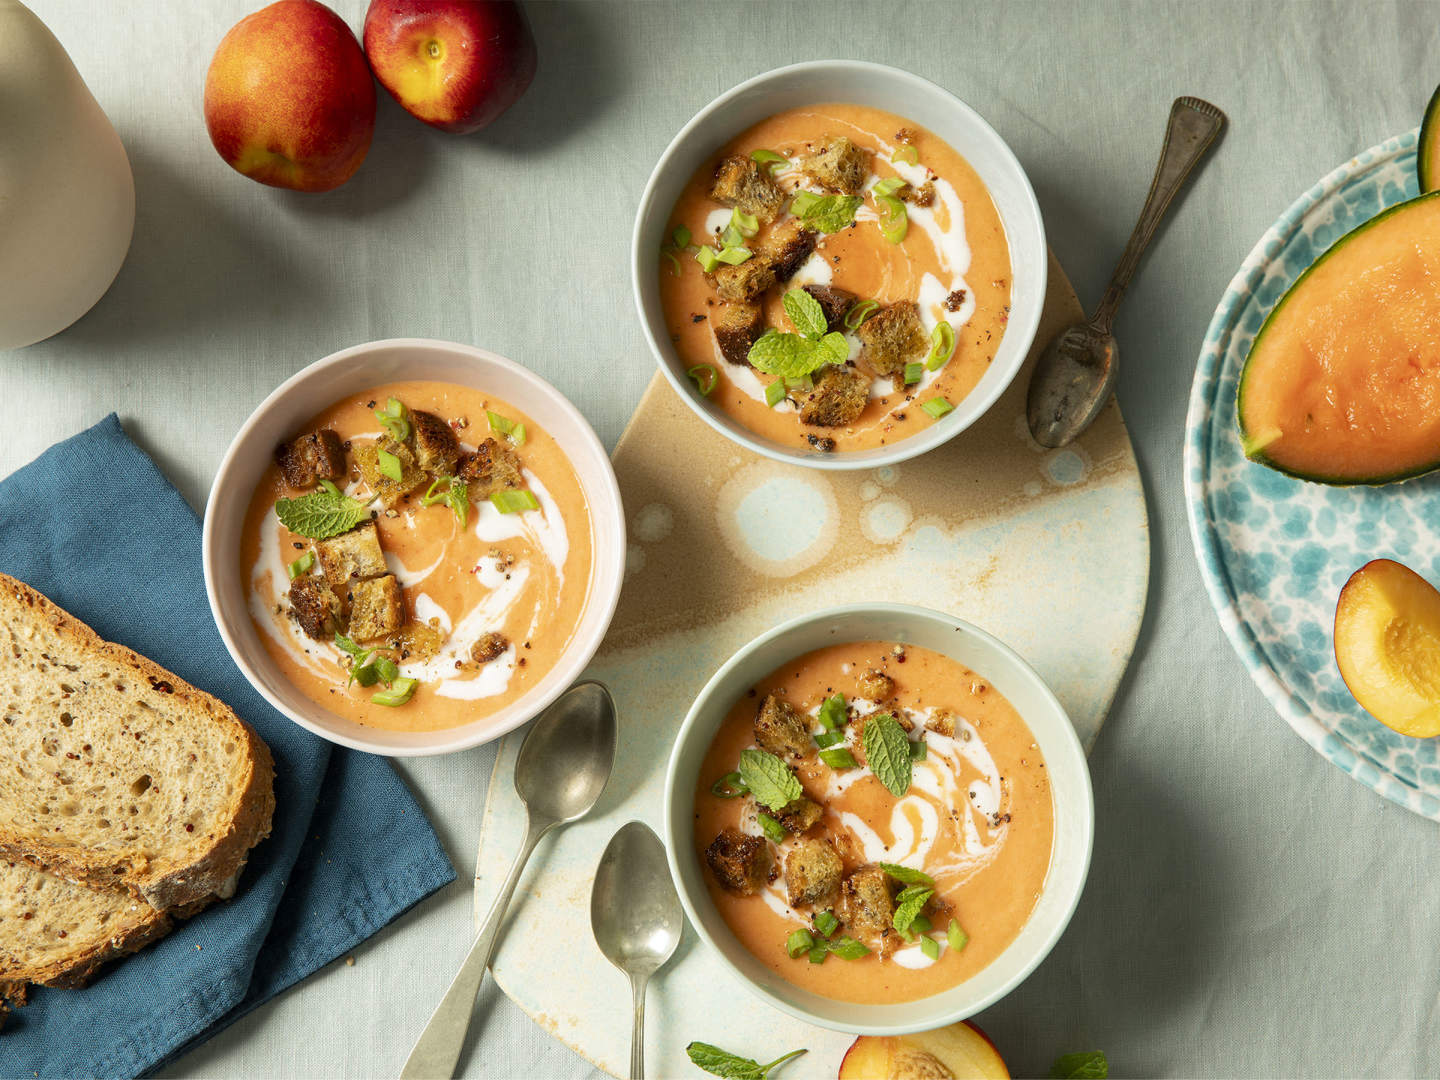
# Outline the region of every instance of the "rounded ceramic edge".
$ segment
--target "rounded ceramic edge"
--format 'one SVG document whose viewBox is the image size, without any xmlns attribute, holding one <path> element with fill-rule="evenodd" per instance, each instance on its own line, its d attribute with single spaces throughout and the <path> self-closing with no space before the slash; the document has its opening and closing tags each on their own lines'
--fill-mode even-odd
<svg viewBox="0 0 1440 1080">
<path fill-rule="evenodd" d="M 747 643 L 717 670 L 697 695 L 676 736 L 667 762 L 662 810 L 668 865 L 687 917 L 697 936 L 741 984 L 768 1004 L 796 1018 L 825 1028 L 857 1035 L 891 1036 L 929 1030 L 971 1017 L 1010 994 L 1049 955 L 1071 921 L 1083 893 L 1093 854 L 1094 830 L 1094 800 L 1087 759 L 1065 709 L 1038 673 L 1008 645 L 971 622 L 931 609 L 895 603 L 869 602 L 836 606 L 789 620 Z M 694 739 L 711 739 L 713 731 L 699 732 L 699 724 L 713 694 L 733 673 L 774 642 L 818 623 L 850 617 L 914 619 L 971 635 L 1004 659 L 1012 676 L 1029 685 L 1058 719 L 1053 742 L 1044 755 L 1052 778 L 1058 769 L 1076 789 L 1064 808 L 1056 807 L 1056 845 L 1063 820 L 1068 830 L 1079 824 L 1078 848 L 1062 877 L 1070 879 L 1068 892 L 1061 895 L 1050 924 L 1007 978 L 988 992 L 938 1014 L 921 1014 L 917 1019 L 888 1023 L 860 1023 L 831 1019 L 762 987 L 732 961 L 710 932 L 688 887 L 680 856 L 682 850 L 697 865 L 687 827 L 692 818 L 693 777 L 682 792 L 676 788 L 682 754 Z M 870 1006 L 834 1001 L 836 1007 L 856 1009 L 915 1009 L 964 987 L 963 983 L 934 996 L 894 1006 Z M 1061 886 L 1053 859 L 1035 909 L 1039 910 L 1053 884 Z M 1015 946 L 1014 942 L 975 977 L 996 967 Z M 832 1001 L 793 987 L 796 994 L 809 995 L 823 1003 Z M 764 674 L 785 662 L 766 666 Z M 1063 752 L 1056 758 L 1049 752 L 1058 748 Z"/>
<path fill-rule="evenodd" d="M 1006 391 L 1026 361 L 1038 330 L 1048 288 L 1048 249 L 1043 218 L 1031 183 L 1016 154 L 994 128 L 972 107 L 941 86 L 913 73 L 873 62 L 832 59 L 798 63 L 760 73 L 719 95 L 695 114 L 666 145 L 642 192 L 632 234 L 631 273 L 633 294 L 642 331 L 660 369 L 676 394 L 710 427 L 728 439 L 771 460 L 824 471 L 853 471 L 901 463 L 941 446 L 977 422 Z M 1036 285 L 1033 301 L 1023 312 L 1013 307 L 1001 348 L 1013 340 L 1017 342 L 1012 369 L 983 396 L 966 395 L 964 417 L 953 415 L 886 448 L 822 454 L 784 447 L 759 437 L 735 423 L 728 423 L 696 399 L 687 379 L 652 330 L 646 308 L 647 296 L 654 291 L 657 268 L 645 239 L 656 190 L 684 142 L 697 127 L 744 95 L 786 76 L 846 69 L 909 84 L 917 90 L 941 99 L 972 122 L 1014 170 L 1019 182 L 1015 189 L 1024 205 L 1024 225 L 1032 226 L 1040 255 L 1029 275 Z M 1010 241 L 1012 280 L 1015 274 L 1014 243 Z"/>
<path fill-rule="evenodd" d="M 543 378 L 515 361 L 475 346 L 424 338 L 389 338 L 353 345 L 317 360 L 293 374 L 262 400 L 241 426 L 227 448 L 211 486 L 202 527 L 202 566 L 210 611 L 233 662 L 259 694 L 286 718 L 328 741 L 353 749 L 389 757 L 436 756 L 470 749 L 499 738 L 531 720 L 574 684 L 600 646 L 616 611 L 624 578 L 626 523 L 619 486 L 608 453 L 585 417 L 562 393 Z M 230 619 L 218 595 L 214 511 L 218 501 L 237 497 L 226 486 L 241 448 L 262 417 L 299 384 L 371 352 L 404 349 L 460 354 L 468 359 L 501 368 L 531 387 L 573 422 L 583 452 L 594 461 L 599 491 L 586 489 L 596 553 L 582 625 L 594 609 L 596 616 L 587 639 L 571 641 L 554 670 L 554 684 L 530 701 L 519 699 L 514 717 L 472 732 L 467 725 L 448 730 L 459 733 L 449 740 L 409 746 L 401 742 L 376 742 L 353 734 L 332 730 L 298 713 L 276 695 L 247 661 L 231 629 Z M 602 519 L 614 530 L 614 550 L 609 567 L 599 564 Z M 576 447 L 561 446 L 570 459 Z M 596 494 L 603 497 L 605 506 L 596 507 Z M 392 739 L 406 733 L 386 732 Z M 330 713 L 343 723 L 361 727 Z M 611 585 L 601 595 L 600 584 Z M 242 494 L 248 506 L 249 491 Z M 415 733 L 434 737 L 435 732 Z"/>
<path fill-rule="evenodd" d="M 1261 236 L 1230 281 L 1207 328 L 1198 359 L 1187 408 L 1182 477 L 1190 532 L 1205 589 L 1226 637 L 1257 686 L 1286 724 L 1321 756 L 1358 783 L 1419 816 L 1440 822 L 1440 808 L 1427 811 L 1413 796 L 1413 790 L 1368 756 L 1341 740 L 1349 752 L 1372 762 L 1383 776 L 1395 779 L 1401 786 L 1371 784 L 1340 764 L 1329 741 L 1340 737 L 1326 727 L 1285 686 L 1267 660 L 1237 608 L 1219 542 L 1209 514 L 1208 475 L 1211 425 L 1208 421 L 1217 404 L 1214 394 L 1238 313 L 1250 297 L 1271 258 L 1271 251 L 1283 247 L 1307 213 L 1349 180 L 1372 169 L 1379 161 L 1408 150 L 1418 142 L 1419 128 L 1377 143 L 1329 172 L 1294 201 Z"/>
</svg>

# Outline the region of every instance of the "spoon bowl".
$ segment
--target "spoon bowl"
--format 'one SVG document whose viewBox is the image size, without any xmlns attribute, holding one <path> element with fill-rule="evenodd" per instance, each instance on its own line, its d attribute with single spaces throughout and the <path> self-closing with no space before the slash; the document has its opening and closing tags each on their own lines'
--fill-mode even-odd
<svg viewBox="0 0 1440 1080">
<path fill-rule="evenodd" d="M 1032 378 L 1027 401 L 1027 423 L 1036 442 L 1047 448 L 1064 447 L 1088 427 L 1109 399 L 1118 371 L 1118 344 L 1113 334 L 1092 324 L 1084 323 L 1069 326 L 1053 338 L 1038 361 L 1036 371 L 1046 373 L 1044 378 Z"/>
<path fill-rule="evenodd" d="M 607 689 L 598 682 L 581 682 L 566 692 L 536 721 L 523 742 L 516 762 L 515 787 L 533 822 L 542 819 L 555 823 L 571 822 L 589 812 L 601 796 L 613 766 L 617 735 L 614 704 Z"/>
</svg>

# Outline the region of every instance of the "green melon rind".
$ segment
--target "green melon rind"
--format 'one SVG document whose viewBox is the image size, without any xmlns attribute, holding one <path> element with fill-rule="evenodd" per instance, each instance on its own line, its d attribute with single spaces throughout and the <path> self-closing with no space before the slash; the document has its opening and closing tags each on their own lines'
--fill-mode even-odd
<svg viewBox="0 0 1440 1080">
<path fill-rule="evenodd" d="M 1417 169 L 1421 193 L 1428 193 L 1440 189 L 1440 88 L 1437 88 L 1427 107 L 1421 129 L 1417 155 Z"/>
<path fill-rule="evenodd" d="M 1352 239 L 1392 217 L 1425 203 L 1440 199 L 1440 189 L 1393 206 L 1355 228 L 1338 240 L 1302 273 L 1272 309 L 1252 343 L 1238 382 L 1236 416 L 1242 446 L 1250 460 L 1296 479 L 1336 486 L 1377 486 L 1408 480 L 1440 469 L 1440 459 L 1405 471 L 1368 478 L 1335 477 L 1303 472 L 1280 464 L 1269 458 L 1262 449 L 1250 449 L 1256 441 L 1247 430 L 1244 421 L 1244 401 L 1253 359 L 1266 339 L 1267 332 L 1290 299 L 1302 289 L 1313 272 L 1328 260 L 1344 249 Z M 1440 136 L 1440 119 L 1436 119 L 1437 132 Z M 1438 112 L 1432 100 L 1431 114 Z M 1440 101 L 1440 90 L 1435 98 Z"/>
</svg>

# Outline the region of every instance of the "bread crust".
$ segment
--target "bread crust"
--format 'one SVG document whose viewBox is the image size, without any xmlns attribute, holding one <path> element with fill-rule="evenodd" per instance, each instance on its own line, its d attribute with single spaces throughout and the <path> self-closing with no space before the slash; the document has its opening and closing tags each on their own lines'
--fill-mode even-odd
<svg viewBox="0 0 1440 1080">
<path fill-rule="evenodd" d="M 246 766 L 230 802 L 229 825 L 201 856 L 177 865 L 175 860 L 122 851 L 104 852 L 48 845 L 34 837 L 0 825 L 0 856 L 27 861 L 77 883 L 99 888 L 124 887 L 158 911 L 204 902 L 240 870 L 250 849 L 270 833 L 274 804 L 274 764 L 267 745 L 228 706 L 132 650 L 102 639 L 93 629 L 20 580 L 0 572 L 0 615 L 44 624 L 78 650 L 96 653 L 131 671 L 158 689 L 168 686 L 178 707 L 229 728 L 241 749 Z M 158 933 L 132 946 L 138 949 Z"/>
</svg>

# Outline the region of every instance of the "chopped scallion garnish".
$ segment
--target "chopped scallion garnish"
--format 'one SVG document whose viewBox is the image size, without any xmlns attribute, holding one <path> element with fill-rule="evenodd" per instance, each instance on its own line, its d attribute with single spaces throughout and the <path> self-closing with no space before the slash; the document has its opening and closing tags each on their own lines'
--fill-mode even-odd
<svg viewBox="0 0 1440 1080">
<path fill-rule="evenodd" d="M 682 275 L 682 267 L 676 254 L 668 249 L 661 248 L 661 255 L 670 262 L 672 275 L 678 277 Z"/>
<path fill-rule="evenodd" d="M 491 502 L 499 512 L 506 514 L 536 510 L 539 509 L 539 502 L 533 493 L 527 490 L 508 490 L 492 493 L 490 497 Z"/>
<path fill-rule="evenodd" d="M 875 200 L 880 211 L 880 229 L 885 238 L 893 244 L 900 244 L 905 238 L 908 232 L 908 214 L 904 203 L 892 195 L 878 195 Z"/>
<path fill-rule="evenodd" d="M 951 920 L 947 930 L 947 938 L 950 949 L 959 952 L 968 944 L 969 936 L 960 926 L 957 920 Z"/>
<path fill-rule="evenodd" d="M 904 373 L 904 383 L 907 385 L 913 385 L 918 383 L 922 380 L 925 368 L 923 364 L 918 362 L 905 364 Z"/>
<path fill-rule="evenodd" d="M 756 149 L 750 153 L 751 159 L 762 166 L 768 166 L 772 173 L 777 173 L 788 164 L 788 159 L 780 153 L 767 149 Z"/>
<path fill-rule="evenodd" d="M 923 411 L 936 420 L 953 411 L 954 407 L 943 397 L 936 396 L 922 403 L 920 407 Z"/>
<path fill-rule="evenodd" d="M 847 312 L 843 320 L 846 328 L 852 331 L 856 330 L 872 315 L 881 307 L 878 302 L 872 299 L 867 299 L 854 304 Z"/>
<path fill-rule="evenodd" d="M 714 365 L 702 364 L 690 368 L 687 372 L 688 377 L 696 383 L 701 396 L 708 396 L 715 388 L 718 382 L 718 371 Z"/>
<path fill-rule="evenodd" d="M 787 376 L 784 380 L 785 386 L 787 390 L 791 390 L 807 392 L 814 390 L 814 384 L 811 375 L 807 374 L 802 376 L 792 378 Z"/>
<path fill-rule="evenodd" d="M 859 959 L 869 954 L 870 950 L 860 942 L 846 934 L 837 940 L 830 943 L 829 950 L 844 959 L 849 960 Z"/>
<path fill-rule="evenodd" d="M 815 735 L 814 740 L 819 748 L 825 749 L 839 745 L 845 741 L 845 737 L 843 733 L 836 731 L 826 731 Z"/>
<path fill-rule="evenodd" d="M 417 679 L 405 677 L 401 677 L 393 680 L 389 689 L 375 693 L 371 698 L 372 703 L 389 707 L 397 707 L 406 703 L 410 700 L 418 683 Z"/>
<path fill-rule="evenodd" d="M 898 190 L 906 186 L 906 181 L 899 177 L 888 177 L 877 182 L 872 189 L 876 196 L 894 196 Z"/>
<path fill-rule="evenodd" d="M 777 379 L 766 386 L 765 391 L 765 400 L 767 405 L 773 408 L 781 402 L 786 397 L 784 381 L 781 379 Z"/>
<path fill-rule="evenodd" d="M 703 245 L 697 251 L 695 255 L 696 260 L 701 265 L 703 272 L 712 273 L 720 264 L 719 253 L 708 245 Z"/>
<path fill-rule="evenodd" d="M 939 944 L 935 939 L 927 935 L 921 935 L 920 942 L 920 947 L 923 954 L 932 961 L 938 960 L 939 956 Z"/>
<path fill-rule="evenodd" d="M 486 415 L 491 431 L 508 439 L 515 445 L 523 445 L 526 438 L 524 424 L 515 422 L 500 414 L 487 410 Z"/>
<path fill-rule="evenodd" d="M 723 256 L 726 250 L 743 247 L 746 238 L 733 223 L 728 224 L 720 235 L 720 242 L 722 246 L 721 261 L 725 261 Z"/>
<path fill-rule="evenodd" d="M 785 829 L 774 817 L 760 812 L 757 816 L 757 822 L 765 836 L 777 844 L 782 842 L 785 837 Z"/>
<path fill-rule="evenodd" d="M 925 366 L 930 370 L 938 370 L 950 359 L 955 347 L 955 336 L 953 326 L 947 321 L 940 321 L 931 335 L 931 350 L 925 362 Z"/>
<path fill-rule="evenodd" d="M 848 748 L 837 747 L 835 748 L 821 750 L 819 756 L 822 762 L 833 769 L 853 768 L 859 766 L 852 753 Z"/>
<path fill-rule="evenodd" d="M 396 482 L 401 482 L 403 475 L 403 469 L 400 459 L 395 455 L 381 449 L 377 449 L 377 467 L 383 475 Z"/>
<path fill-rule="evenodd" d="M 343 497 L 343 492 L 331 481 L 327 479 L 323 479 L 318 483 L 323 491 L 336 498 Z"/>
<path fill-rule="evenodd" d="M 745 237 L 753 237 L 760 230 L 757 216 L 743 212 L 737 208 L 732 213 L 730 224 Z"/>
<path fill-rule="evenodd" d="M 823 701 L 817 718 L 827 731 L 834 731 L 846 724 L 847 716 L 846 699 L 842 693 L 837 693 Z"/>
<path fill-rule="evenodd" d="M 828 955 L 829 951 L 828 943 L 821 943 L 810 949 L 808 957 L 810 963 L 815 964 L 823 964 Z"/>
<path fill-rule="evenodd" d="M 691 242 L 692 236 L 691 230 L 683 224 L 676 227 L 673 231 L 672 236 L 673 242 L 675 247 L 682 250 L 688 247 Z"/>
<path fill-rule="evenodd" d="M 814 937 L 805 929 L 801 928 L 794 931 L 788 936 L 785 945 L 787 953 L 792 959 L 810 951 L 814 946 Z"/>
<path fill-rule="evenodd" d="M 302 575 L 308 573 L 315 563 L 315 554 L 312 550 L 307 552 L 287 566 L 288 579 L 293 580 Z"/>
<path fill-rule="evenodd" d="M 918 165 L 918 151 L 916 147 L 912 145 L 907 144 L 899 147 L 892 155 L 891 162 L 901 162 L 913 165 Z"/>
<path fill-rule="evenodd" d="M 828 939 L 840 925 L 839 919 L 828 909 L 817 914 L 814 918 L 814 924 L 819 933 Z"/>
<path fill-rule="evenodd" d="M 738 771 L 733 771 L 726 774 L 712 784 L 710 792 L 717 797 L 725 799 L 736 798 L 748 793 L 749 788 Z"/>
<path fill-rule="evenodd" d="M 725 246 L 716 257 L 718 262 L 728 265 L 740 265 L 752 257 L 753 252 L 742 246 Z"/>
<path fill-rule="evenodd" d="M 376 410 L 374 414 L 378 420 L 394 440 L 398 442 L 403 442 L 409 437 L 410 429 L 406 407 L 397 398 L 389 397 L 384 410 Z"/>
<path fill-rule="evenodd" d="M 911 741 L 910 748 L 910 754 L 912 761 L 922 761 L 926 760 L 928 753 L 928 748 L 926 742 L 922 739 Z"/>
</svg>

